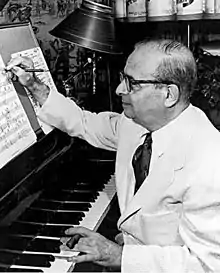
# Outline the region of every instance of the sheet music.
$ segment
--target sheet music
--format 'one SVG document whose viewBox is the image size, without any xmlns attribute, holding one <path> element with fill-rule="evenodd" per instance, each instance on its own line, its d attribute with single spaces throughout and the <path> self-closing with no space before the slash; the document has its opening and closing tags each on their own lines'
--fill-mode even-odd
<svg viewBox="0 0 220 273">
<path fill-rule="evenodd" d="M 0 169 L 13 158 L 19 154 L 35 142 L 36 142 L 36 136 L 32 128 L 28 118 L 25 112 L 15 89 L 12 83 L 8 80 L 4 69 L 5 65 L 3 61 L 1 54 L 0 57 Z"/>
<path fill-rule="evenodd" d="M 34 64 L 34 68 L 39 69 L 44 69 L 49 71 L 47 72 L 35 72 L 37 77 L 45 84 L 49 87 L 50 91 L 50 92 L 57 91 L 57 89 L 55 85 L 52 77 L 44 57 L 42 51 L 39 46 L 34 48 L 28 49 L 23 51 L 12 54 L 12 57 L 21 56 L 26 56 L 32 59 L 32 60 Z M 35 111 L 37 113 L 40 108 L 40 105 L 28 90 L 26 89 L 27 94 L 31 101 Z M 48 124 L 45 123 L 39 119 L 38 120 L 38 121 L 41 127 L 45 134 L 47 134 L 54 128 Z"/>
</svg>

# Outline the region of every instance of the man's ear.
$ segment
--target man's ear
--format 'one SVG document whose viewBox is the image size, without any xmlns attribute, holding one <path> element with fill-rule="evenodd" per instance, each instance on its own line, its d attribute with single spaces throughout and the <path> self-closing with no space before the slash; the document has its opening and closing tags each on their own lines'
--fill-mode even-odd
<svg viewBox="0 0 220 273">
<path fill-rule="evenodd" d="M 175 105 L 179 100 L 180 94 L 179 89 L 175 84 L 171 84 L 167 86 L 167 93 L 165 101 L 165 106 L 169 108 Z"/>
</svg>

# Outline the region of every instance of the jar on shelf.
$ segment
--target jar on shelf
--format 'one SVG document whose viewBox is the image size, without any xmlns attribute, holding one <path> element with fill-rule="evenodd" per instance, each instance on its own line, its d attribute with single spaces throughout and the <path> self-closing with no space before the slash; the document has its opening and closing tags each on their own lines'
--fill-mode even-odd
<svg viewBox="0 0 220 273">
<path fill-rule="evenodd" d="M 203 12 L 203 0 L 177 0 L 177 18 L 180 19 L 183 17 L 190 19 L 190 18 L 195 19 L 197 19 L 202 18 Z"/>
<path fill-rule="evenodd" d="M 148 3 L 148 16 L 149 20 L 157 20 L 170 17 L 171 20 L 176 13 L 176 0 L 162 0 L 164 1 L 158 0 L 149 0 Z"/>
<path fill-rule="evenodd" d="M 140 17 L 147 16 L 148 6 L 148 0 L 128 0 L 126 1 L 127 13 L 127 17 Z"/>
<path fill-rule="evenodd" d="M 118 18 L 123 18 L 127 16 L 126 4 L 126 0 L 116 0 L 114 1 L 114 5 L 115 17 Z"/>
<path fill-rule="evenodd" d="M 220 0 L 215 0 L 215 13 L 219 14 L 220 12 Z"/>
<path fill-rule="evenodd" d="M 215 12 L 215 2 L 217 1 L 213 0 L 205 0 L 204 3 L 204 12 L 207 14 L 214 14 Z"/>
</svg>

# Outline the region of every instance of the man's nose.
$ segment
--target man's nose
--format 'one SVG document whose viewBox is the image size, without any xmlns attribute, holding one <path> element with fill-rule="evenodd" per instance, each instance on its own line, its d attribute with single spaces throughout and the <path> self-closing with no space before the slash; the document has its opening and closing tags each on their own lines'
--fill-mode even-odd
<svg viewBox="0 0 220 273">
<path fill-rule="evenodd" d="M 128 92 L 125 82 L 125 80 L 121 81 L 121 82 L 118 86 L 116 90 L 116 94 L 119 96 L 123 95 L 128 94 Z"/>
</svg>

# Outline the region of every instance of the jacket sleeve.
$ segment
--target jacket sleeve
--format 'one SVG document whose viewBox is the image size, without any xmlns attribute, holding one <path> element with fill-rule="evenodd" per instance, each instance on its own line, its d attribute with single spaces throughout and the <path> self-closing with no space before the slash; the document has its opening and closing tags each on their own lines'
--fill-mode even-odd
<svg viewBox="0 0 220 273">
<path fill-rule="evenodd" d="M 65 132 L 71 136 L 78 137 L 87 141 L 92 145 L 96 147 L 107 149 L 113 151 L 117 149 L 118 135 L 118 131 L 119 125 L 121 118 L 121 114 L 112 112 L 102 112 L 98 114 L 83 110 L 76 105 L 74 101 L 70 99 L 65 97 L 61 94 L 57 92 L 50 92 L 49 96 L 47 100 L 41 108 L 38 113 L 38 117 L 44 122 L 53 126 Z"/>
<path fill-rule="evenodd" d="M 191 180 L 183 196 L 183 209 L 181 217 L 180 215 L 179 233 L 184 243 L 183 246 L 132 245 L 125 245 L 123 250 L 122 259 L 122 273 L 142 272 L 149 273 L 162 273 L 166 272 L 173 273 L 215 273 L 220 272 L 220 185 L 219 181 L 220 175 L 218 155 L 215 160 L 211 159 L 211 162 L 201 166 L 197 171 L 198 175 Z"/>
</svg>

